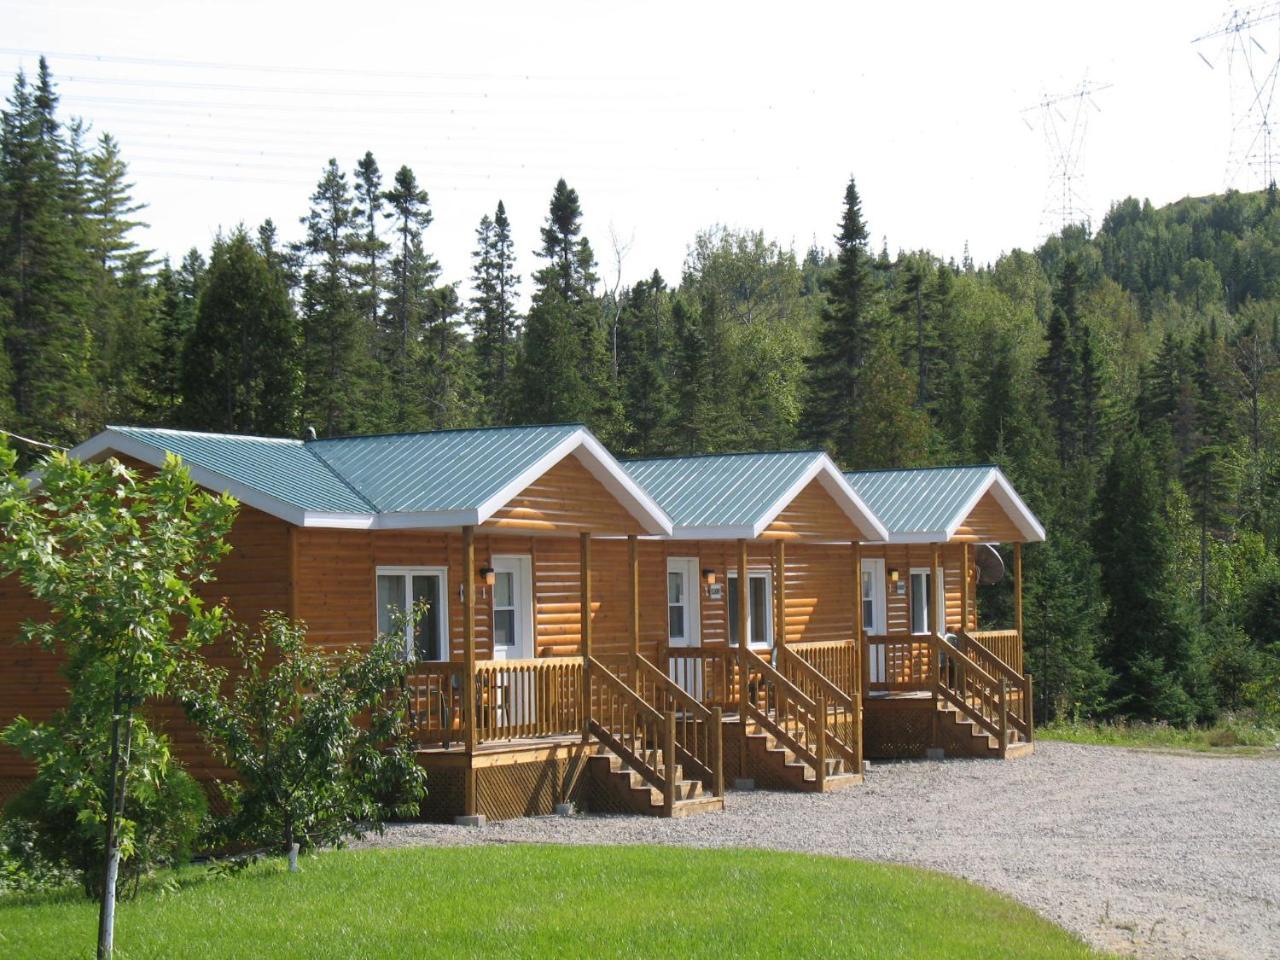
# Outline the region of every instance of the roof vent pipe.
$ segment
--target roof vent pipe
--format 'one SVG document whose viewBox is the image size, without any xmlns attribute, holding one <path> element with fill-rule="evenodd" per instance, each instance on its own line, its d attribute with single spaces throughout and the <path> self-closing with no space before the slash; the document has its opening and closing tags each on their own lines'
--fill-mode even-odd
<svg viewBox="0 0 1280 960">
<path fill-rule="evenodd" d="M 313 441 L 317 439 L 317 434 L 314 426 L 306 426 L 304 440 Z"/>
</svg>

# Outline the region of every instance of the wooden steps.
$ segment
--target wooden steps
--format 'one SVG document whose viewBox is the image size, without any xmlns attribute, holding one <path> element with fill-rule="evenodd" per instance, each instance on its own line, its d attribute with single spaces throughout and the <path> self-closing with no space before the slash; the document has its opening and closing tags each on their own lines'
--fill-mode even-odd
<svg viewBox="0 0 1280 960">
<path fill-rule="evenodd" d="M 776 738 L 757 724 L 749 724 L 746 729 L 744 747 L 756 785 L 766 788 L 802 792 L 829 792 L 860 784 L 863 780 L 861 773 L 847 770 L 842 758 L 827 758 L 824 782 L 819 786 L 816 770 L 798 758 L 794 751 L 779 743 Z"/>
<path fill-rule="evenodd" d="M 960 756 L 1002 759 L 998 736 L 992 735 L 971 718 L 965 715 L 955 706 L 943 700 L 938 700 L 938 709 L 942 750 Z M 1003 759 L 1014 759 L 1031 755 L 1034 751 L 1034 744 L 1024 740 L 1016 730 L 1008 729 L 1008 740 Z"/>
<path fill-rule="evenodd" d="M 619 755 L 602 746 L 588 759 L 591 775 L 608 790 L 613 800 L 623 809 L 634 813 L 658 816 L 666 816 L 663 793 Z M 707 794 L 702 781 L 695 779 L 685 779 L 682 767 L 677 764 L 674 768 L 674 797 L 670 817 L 681 817 L 723 809 L 723 798 Z M 663 767 L 663 758 L 660 750 L 636 750 L 633 754 L 651 766 Z"/>
</svg>

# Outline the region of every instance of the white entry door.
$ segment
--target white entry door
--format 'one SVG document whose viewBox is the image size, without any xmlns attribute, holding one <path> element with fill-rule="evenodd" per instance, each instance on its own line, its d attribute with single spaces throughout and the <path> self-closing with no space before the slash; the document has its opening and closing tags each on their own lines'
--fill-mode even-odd
<svg viewBox="0 0 1280 960">
<path fill-rule="evenodd" d="M 678 657 L 679 648 L 700 647 L 699 567 L 697 557 L 669 557 L 667 561 L 667 609 L 668 645 L 676 655 L 668 660 L 668 676 L 690 695 L 702 699 L 702 660 Z"/>
<path fill-rule="evenodd" d="M 531 560 L 530 556 L 494 556 L 491 561 L 495 574 L 495 582 L 492 589 L 492 623 L 493 655 L 496 660 L 530 659 L 534 656 Z"/>
</svg>

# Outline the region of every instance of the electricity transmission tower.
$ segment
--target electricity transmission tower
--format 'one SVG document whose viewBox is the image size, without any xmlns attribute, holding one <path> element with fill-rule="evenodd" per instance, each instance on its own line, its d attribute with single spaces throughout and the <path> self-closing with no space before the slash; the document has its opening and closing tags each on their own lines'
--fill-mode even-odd
<svg viewBox="0 0 1280 960">
<path fill-rule="evenodd" d="M 1112 84 L 1091 82 L 1086 77 L 1077 88 L 1065 93 L 1045 94 L 1038 103 L 1022 111 L 1024 124 L 1034 131 L 1037 126 L 1032 117 L 1036 117 L 1049 154 L 1051 170 L 1042 212 L 1041 231 L 1047 235 L 1070 225 L 1090 222 L 1088 203 L 1084 189 L 1083 163 L 1085 138 L 1091 111 L 1102 111 L 1092 95 L 1109 88 Z"/>
<path fill-rule="evenodd" d="M 1265 188 L 1274 181 L 1273 110 L 1280 68 L 1280 3 L 1270 3 L 1248 8 L 1231 9 L 1222 26 L 1191 41 L 1198 55 L 1211 70 L 1225 61 L 1230 92 L 1231 128 L 1226 171 L 1226 186 L 1247 189 L 1252 187 Z"/>
</svg>

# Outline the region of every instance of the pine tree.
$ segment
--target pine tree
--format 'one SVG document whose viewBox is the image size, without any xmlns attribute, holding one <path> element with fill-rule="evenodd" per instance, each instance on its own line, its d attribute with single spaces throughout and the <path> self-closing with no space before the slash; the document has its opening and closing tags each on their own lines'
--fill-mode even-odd
<svg viewBox="0 0 1280 960">
<path fill-rule="evenodd" d="M 854 415 L 861 428 L 843 455 L 841 463 L 850 469 L 870 469 L 919 466 L 926 462 L 930 438 L 930 422 L 926 413 L 917 407 L 913 374 L 902 365 L 897 351 L 887 333 L 881 331 L 872 344 L 860 384 Z"/>
<path fill-rule="evenodd" d="M 58 98 L 47 62 L 41 57 L 37 79 L 33 86 L 20 71 L 0 122 L 0 179 L 4 186 L 1 211 L 5 222 L 0 238 L 0 301 L 5 318 L 5 348 L 11 368 L 12 403 L 19 431 L 24 429 L 48 439 L 75 442 L 96 426 L 83 412 L 92 390 L 88 317 L 92 311 L 92 263 L 74 215 L 81 204 L 75 194 L 80 184 L 68 176 L 64 141 L 56 113 Z"/>
<path fill-rule="evenodd" d="M 165 259 L 156 279 L 159 298 L 155 325 L 156 343 L 146 375 L 151 386 L 151 406 L 147 414 L 148 422 L 162 426 L 174 426 L 179 424 L 183 385 L 181 360 L 189 338 L 195 326 L 196 310 L 206 267 L 203 256 L 194 248 L 186 254 L 177 270 Z"/>
<path fill-rule="evenodd" d="M 1093 545 L 1100 567 L 1103 592 L 1106 599 L 1104 662 L 1116 676 L 1111 692 L 1114 709 L 1122 715 L 1189 722 L 1205 712 L 1203 666 L 1199 659 L 1200 638 L 1193 613 L 1183 601 L 1175 580 L 1175 550 L 1165 513 L 1164 482 L 1148 442 L 1139 435 L 1121 435 L 1105 470 L 1099 490 Z"/>
<path fill-rule="evenodd" d="M 330 160 L 311 198 L 311 210 L 300 220 L 306 229 L 304 240 L 294 247 L 305 263 L 300 295 L 303 371 L 302 414 L 305 423 L 326 436 L 357 432 L 370 420 L 371 395 L 368 332 L 362 321 L 353 272 L 360 225 L 347 180 L 334 158 Z"/>
<path fill-rule="evenodd" d="M 182 423 L 192 428 L 216 431 L 294 436 L 299 434 L 299 405 L 302 371 L 297 324 L 281 272 L 271 266 L 241 226 L 227 238 L 216 239 L 200 295 L 194 325 L 182 356 Z"/>
<path fill-rule="evenodd" d="M 374 343 L 375 332 L 379 330 L 384 285 L 383 262 L 390 248 L 388 243 L 382 239 L 379 230 L 385 198 L 381 188 L 382 182 L 381 172 L 372 153 L 367 151 L 357 164 L 355 178 L 355 217 L 363 224 L 354 243 L 353 275 L 361 315 L 366 318 L 369 334 L 369 342 Z"/>
<path fill-rule="evenodd" d="M 499 200 L 493 219 L 483 215 L 476 233 L 477 243 L 473 256 L 473 296 L 467 311 L 468 321 L 473 331 L 479 411 L 483 423 L 496 423 L 503 420 L 512 400 L 512 374 L 518 350 L 519 320 L 516 303 L 520 278 L 515 271 L 515 257 L 510 225 L 503 203 Z"/>
<path fill-rule="evenodd" d="M 668 378 L 674 361 L 674 339 L 671 296 L 661 275 L 656 270 L 650 278 L 623 292 L 623 304 L 619 322 L 618 359 L 621 396 L 627 413 L 627 430 L 620 442 L 621 451 L 629 455 L 649 455 L 674 451 L 676 416 L 672 386 Z"/>
<path fill-rule="evenodd" d="M 844 464 L 853 462 L 862 426 L 858 421 L 863 377 L 875 338 L 872 302 L 876 289 L 856 184 L 851 177 L 845 193 L 845 208 L 837 243 L 838 252 L 836 268 L 823 285 L 828 300 L 821 315 L 816 352 L 807 360 L 806 394 L 800 424 L 801 434 L 810 442 L 826 447 Z"/>
<path fill-rule="evenodd" d="M 621 418 L 613 388 L 601 312 L 594 293 L 596 282 L 594 255 L 587 240 L 581 236 L 581 209 L 578 194 L 561 178 L 553 193 L 545 225 L 541 229 L 543 244 L 539 254 L 547 264 L 535 274 L 536 287 L 526 325 L 518 372 L 525 419 L 544 422 L 580 421 L 588 423 L 607 443 L 618 430 Z"/>
</svg>

